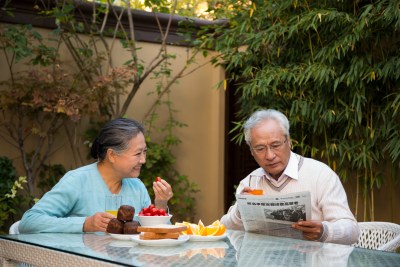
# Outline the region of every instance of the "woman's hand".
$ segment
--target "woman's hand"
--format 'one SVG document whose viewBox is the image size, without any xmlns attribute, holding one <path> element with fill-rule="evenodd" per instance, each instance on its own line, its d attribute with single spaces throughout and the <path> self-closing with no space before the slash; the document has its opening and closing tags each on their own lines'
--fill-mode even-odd
<svg viewBox="0 0 400 267">
<path fill-rule="evenodd" d="M 86 217 L 83 227 L 83 232 L 106 232 L 106 231 L 108 224 L 111 219 L 112 219 L 116 217 L 106 212 L 98 212 L 93 215 L 94 216 Z"/>
<path fill-rule="evenodd" d="M 303 232 L 303 236 L 305 239 L 315 241 L 320 239 L 323 233 L 323 226 L 321 222 L 319 221 L 300 221 L 298 222 L 293 224 L 292 227 Z"/>
<path fill-rule="evenodd" d="M 167 206 L 168 200 L 172 198 L 173 194 L 171 186 L 164 180 L 158 177 L 157 176 L 157 180 L 153 183 L 153 189 L 155 194 L 155 198 L 154 203 L 157 209 L 158 208 L 167 209 Z"/>
</svg>

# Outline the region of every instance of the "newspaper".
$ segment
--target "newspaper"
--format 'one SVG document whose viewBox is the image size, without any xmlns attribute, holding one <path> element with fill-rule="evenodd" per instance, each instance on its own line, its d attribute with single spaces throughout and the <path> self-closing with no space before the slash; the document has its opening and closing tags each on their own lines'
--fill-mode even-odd
<svg viewBox="0 0 400 267">
<path fill-rule="evenodd" d="M 310 192 L 298 192 L 290 194 L 273 196 L 238 194 L 236 196 L 238 206 L 244 226 L 245 230 L 249 232 L 259 233 L 277 236 L 303 239 L 302 232 L 294 229 L 290 226 L 295 222 L 302 220 L 311 220 L 311 203 Z"/>
</svg>

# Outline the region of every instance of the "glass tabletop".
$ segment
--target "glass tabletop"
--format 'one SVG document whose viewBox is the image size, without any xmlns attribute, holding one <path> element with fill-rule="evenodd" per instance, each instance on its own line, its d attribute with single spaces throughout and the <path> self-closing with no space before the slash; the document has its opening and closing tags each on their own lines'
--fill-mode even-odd
<svg viewBox="0 0 400 267">
<path fill-rule="evenodd" d="M 54 233 L 8 235 L 0 236 L 0 238 L 32 245 L 49 249 L 127 266 L 235 266 L 332 266 L 336 267 L 343 266 L 400 266 L 400 254 L 380 251 L 356 248 L 349 246 L 335 244 L 314 242 L 295 239 L 276 237 L 239 231 L 228 231 L 227 237 L 219 240 L 204 242 L 196 242 L 190 241 L 164 246 L 151 246 L 140 244 L 131 240 L 121 240 L 103 233 L 70 234 Z"/>
</svg>

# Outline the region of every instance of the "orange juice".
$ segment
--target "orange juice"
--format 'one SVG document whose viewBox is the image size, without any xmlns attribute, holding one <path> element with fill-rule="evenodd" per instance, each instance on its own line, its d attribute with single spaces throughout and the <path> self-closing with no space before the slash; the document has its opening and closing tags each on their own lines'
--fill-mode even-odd
<svg viewBox="0 0 400 267">
<path fill-rule="evenodd" d="M 115 216 L 117 216 L 117 210 L 107 210 L 104 212 L 106 212 Z"/>
<path fill-rule="evenodd" d="M 106 212 L 115 216 L 117 216 L 117 212 L 121 205 L 122 200 L 122 196 L 117 195 L 113 194 L 114 195 L 109 195 L 105 196 L 105 212 Z"/>
<path fill-rule="evenodd" d="M 250 192 L 250 193 L 254 195 L 263 195 L 263 190 L 261 189 L 255 189 Z"/>
</svg>

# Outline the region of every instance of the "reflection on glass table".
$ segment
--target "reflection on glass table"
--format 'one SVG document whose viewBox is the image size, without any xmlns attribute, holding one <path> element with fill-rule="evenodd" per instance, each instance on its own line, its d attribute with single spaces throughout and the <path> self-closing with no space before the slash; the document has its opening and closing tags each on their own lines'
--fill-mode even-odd
<svg viewBox="0 0 400 267">
<path fill-rule="evenodd" d="M 86 246 L 93 250 L 107 255 L 109 259 L 130 264 L 137 266 L 160 266 L 164 267 L 180 265 L 195 266 L 203 265 L 218 266 L 224 266 L 226 263 L 225 255 L 228 248 L 229 250 L 229 242 L 222 241 L 214 242 L 185 242 L 184 244 L 176 246 L 144 246 L 132 241 L 126 241 L 111 239 L 108 235 L 100 236 L 102 235 L 85 234 L 83 239 Z M 232 263 L 236 266 L 236 261 Z"/>
<path fill-rule="evenodd" d="M 349 246 L 336 244 L 277 237 L 240 231 L 233 231 L 228 234 L 231 243 L 237 252 L 236 257 L 239 266 L 280 266 L 284 267 L 293 266 L 328 266 L 326 267 L 358 266 L 362 267 L 369 266 L 386 266 L 391 267 L 396 266 L 400 266 L 400 254 L 380 251 L 356 248 Z"/>
<path fill-rule="evenodd" d="M 34 264 L 25 258 L 21 257 L 21 253 L 16 250 L 14 245 L 24 246 L 25 252 L 31 253 L 33 247 L 47 250 L 35 252 L 34 259 L 41 257 L 46 261 L 52 260 L 53 264 L 58 265 L 62 256 L 56 255 L 62 253 L 64 258 L 78 257 L 78 261 L 93 260 L 98 262 L 91 266 L 99 266 L 98 263 L 104 263 L 129 266 L 158 266 L 162 267 L 177 266 L 248 266 L 252 267 L 261 266 L 329 266 L 338 267 L 345 266 L 349 267 L 356 266 L 386 266 L 391 267 L 400 266 L 400 254 L 380 251 L 357 248 L 350 246 L 277 237 L 240 231 L 227 231 L 227 237 L 221 240 L 202 242 L 187 241 L 181 245 L 162 247 L 145 246 L 130 240 L 118 240 L 106 234 L 100 233 L 74 234 L 47 233 L 39 234 L 0 235 L 0 257 Z M 47 255 L 49 251 L 54 252 L 51 260 Z M 87 266 L 83 263 L 74 266 Z"/>
<path fill-rule="evenodd" d="M 41 234 L 31 234 L 11 235 L 3 236 L 8 239 L 12 239 L 50 249 L 82 256 L 117 264 L 123 264 L 129 266 L 160 266 L 164 267 L 181 265 L 184 266 L 236 266 L 236 258 L 229 256 L 236 254 L 228 239 L 211 242 L 185 242 L 183 245 L 162 247 L 144 246 L 129 240 L 118 240 L 106 234 L 101 233 L 75 234 L 47 233 Z"/>
</svg>

